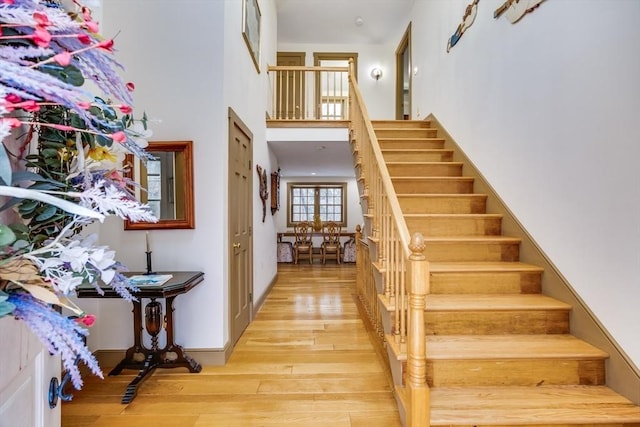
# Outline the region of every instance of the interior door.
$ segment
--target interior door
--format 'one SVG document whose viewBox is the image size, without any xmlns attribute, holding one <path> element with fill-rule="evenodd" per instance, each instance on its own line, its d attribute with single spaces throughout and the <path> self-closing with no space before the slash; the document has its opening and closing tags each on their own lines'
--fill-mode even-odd
<svg viewBox="0 0 640 427">
<path fill-rule="evenodd" d="M 305 73 L 302 71 L 287 71 L 279 73 L 276 82 L 276 100 L 275 119 L 306 119 L 305 96 Z M 305 66 L 305 52 L 277 52 L 277 66 Z"/>
<path fill-rule="evenodd" d="M 236 343 L 250 322 L 253 308 L 252 294 L 253 290 L 252 233 L 253 212 L 252 203 L 252 172 L 253 168 L 252 153 L 252 134 L 231 108 L 229 108 L 229 182 L 228 191 L 229 247 L 230 261 L 229 282 L 230 339 L 233 346 Z"/>
</svg>

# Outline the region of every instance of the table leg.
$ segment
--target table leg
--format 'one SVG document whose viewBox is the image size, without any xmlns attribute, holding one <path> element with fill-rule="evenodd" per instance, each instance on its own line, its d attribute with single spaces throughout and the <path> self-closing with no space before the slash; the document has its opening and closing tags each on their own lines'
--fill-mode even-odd
<svg viewBox="0 0 640 427">
<path fill-rule="evenodd" d="M 158 335 L 162 328 L 162 305 L 153 298 L 145 307 L 145 326 L 147 331 L 151 336 L 152 349 L 146 349 L 142 344 L 142 338 L 143 332 L 141 324 L 141 303 L 138 301 L 134 301 L 134 346 L 128 349 L 125 357 L 108 375 L 117 375 L 124 369 L 135 369 L 139 370 L 138 375 L 129 383 L 121 400 L 122 404 L 129 403 L 133 400 L 137 393 L 138 388 L 143 381 L 154 372 L 157 367 L 161 365 L 160 354 L 158 347 Z M 135 354 L 144 354 L 144 360 L 135 360 Z"/>
<path fill-rule="evenodd" d="M 133 313 L 134 345 L 128 349 L 124 358 L 115 368 L 110 371 L 109 375 L 119 375 L 123 369 L 130 369 L 139 371 L 136 377 L 128 385 L 122 399 L 122 403 L 130 403 L 134 398 L 141 383 L 158 368 L 168 368 L 185 367 L 192 373 L 199 373 L 202 369 L 201 365 L 188 355 L 181 346 L 174 343 L 173 306 L 174 296 L 166 298 L 166 311 L 164 328 L 166 332 L 166 346 L 162 349 L 158 349 L 158 335 L 162 328 L 162 306 L 152 298 L 145 308 L 145 324 L 147 332 L 151 335 L 152 348 L 148 349 L 143 346 L 142 341 L 144 330 L 142 326 L 142 309 L 140 301 L 133 301 Z M 139 356 L 136 361 L 136 354 L 144 355 L 142 360 Z M 169 357 L 169 353 L 173 353 L 176 357 Z"/>
<path fill-rule="evenodd" d="M 134 345 L 127 350 L 125 356 L 119 364 L 110 371 L 108 375 L 112 376 L 120 374 L 123 369 L 133 369 L 135 370 L 142 369 L 144 365 L 144 361 L 136 360 L 135 354 L 144 354 L 146 358 L 149 354 L 148 350 L 142 346 L 142 340 L 143 330 L 141 320 L 141 301 L 133 301 L 133 327 Z"/>
<path fill-rule="evenodd" d="M 164 356 L 159 366 L 159 367 L 164 368 L 186 367 L 192 373 L 196 373 L 200 372 L 202 368 L 201 365 L 188 355 L 186 353 L 182 347 L 174 343 L 173 310 L 174 312 L 173 303 L 174 297 L 168 297 L 166 300 L 166 324 L 165 328 L 166 332 L 166 345 L 162 352 Z M 167 353 L 173 353 L 177 356 L 174 358 L 169 358 Z"/>
<path fill-rule="evenodd" d="M 146 356 L 143 367 L 135 378 L 128 384 L 124 394 L 122 398 L 121 403 L 125 404 L 130 403 L 134 399 L 137 394 L 137 390 L 139 385 L 147 378 L 152 374 L 159 365 L 159 361 L 156 354 L 151 353 Z"/>
</svg>

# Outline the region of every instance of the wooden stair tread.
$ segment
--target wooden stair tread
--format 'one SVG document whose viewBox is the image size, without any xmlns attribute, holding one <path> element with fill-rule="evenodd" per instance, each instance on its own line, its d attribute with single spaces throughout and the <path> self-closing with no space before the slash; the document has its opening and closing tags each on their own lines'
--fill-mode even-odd
<svg viewBox="0 0 640 427">
<path fill-rule="evenodd" d="M 556 299 L 539 294 L 429 294 L 426 299 L 425 310 L 430 312 L 447 311 L 458 311 L 462 312 L 473 311 L 506 311 L 547 310 L 559 310 L 566 311 L 571 309 L 571 305 L 565 303 Z M 391 311 L 395 310 L 395 304 L 388 299 L 384 294 L 380 294 L 378 298 L 380 302 L 386 310 Z M 382 267 L 375 263 L 374 263 L 376 267 Z M 383 271 L 383 267 L 378 270 Z"/>
<path fill-rule="evenodd" d="M 520 238 L 497 235 L 495 236 L 457 236 L 435 237 L 424 237 L 425 243 L 450 243 L 457 244 L 462 242 L 471 244 L 476 243 L 481 244 L 489 242 L 496 243 L 496 242 L 503 243 L 518 243 L 522 240 Z"/>
<path fill-rule="evenodd" d="M 398 198 L 452 198 L 468 198 L 472 197 L 481 198 L 486 198 L 487 194 L 475 193 L 462 194 L 458 193 L 395 193 Z"/>
<path fill-rule="evenodd" d="M 487 236 L 453 236 L 437 237 L 423 236 L 425 243 L 450 244 L 458 244 L 462 243 L 469 244 L 486 244 L 488 243 L 515 244 L 522 242 L 520 238 L 497 235 L 489 235 Z M 368 236 L 369 240 L 375 243 L 379 242 L 380 238 L 372 236 Z"/>
<path fill-rule="evenodd" d="M 430 176 L 426 177 L 422 176 L 394 176 L 396 177 L 391 177 L 392 181 L 401 180 L 408 181 L 406 180 L 431 181 L 441 180 L 460 181 L 473 181 L 474 179 L 473 177 L 457 176 L 451 177 L 453 176 Z M 436 193 L 439 194 L 441 193 Z"/>
<path fill-rule="evenodd" d="M 431 127 L 431 122 L 427 120 L 406 120 L 384 119 L 374 119 L 370 121 L 374 127 L 380 125 L 393 125 L 394 127 L 413 126 L 413 125 L 418 126 L 424 126 Z"/>
<path fill-rule="evenodd" d="M 449 149 L 431 148 L 415 148 L 411 149 L 395 148 L 382 148 L 380 149 L 383 154 L 390 153 L 421 153 L 430 152 L 437 153 L 448 152 L 453 153 L 453 150 Z M 428 137 L 423 139 L 429 139 Z M 416 139 L 411 139 L 414 140 Z M 385 162 L 388 163 L 390 162 Z"/>
<path fill-rule="evenodd" d="M 430 389 L 431 407 L 431 425 L 464 426 L 480 424 L 484 426 L 513 425 L 547 425 L 588 424 L 586 425 L 621 423 L 640 423 L 640 408 L 627 399 L 605 386 L 559 385 L 534 387 L 528 386 L 475 387 L 435 387 Z"/>
<path fill-rule="evenodd" d="M 407 123 L 415 126 L 396 126 L 395 123 L 373 123 L 373 130 L 377 132 L 380 130 L 385 131 L 394 130 L 400 132 L 411 130 L 426 130 L 437 131 L 437 129 L 427 125 L 429 124 L 422 125 L 422 123 L 417 123 L 422 126 L 416 126 L 416 123 Z"/>
<path fill-rule="evenodd" d="M 433 137 L 415 136 L 411 137 L 403 136 L 385 136 L 381 137 L 377 137 L 378 142 L 397 141 L 407 142 L 410 141 L 430 141 L 443 142 L 446 140 L 441 137 Z M 421 128 L 424 129 L 432 129 L 430 128 Z"/>
<path fill-rule="evenodd" d="M 448 336 L 426 336 L 427 360 L 466 360 L 489 359 L 527 359 L 531 358 L 540 359 L 578 358 L 583 359 L 603 359 L 608 357 L 607 353 L 571 335 L 559 334 L 555 335 L 470 335 Z"/>
<path fill-rule="evenodd" d="M 392 165 L 422 165 L 426 166 L 433 165 L 460 166 L 464 166 L 462 162 L 438 161 L 386 161 L 385 163 L 387 166 Z"/>
<path fill-rule="evenodd" d="M 462 214 L 448 213 L 408 213 L 402 215 L 406 218 L 423 218 L 428 219 L 432 218 L 439 219 L 445 219 L 449 218 L 454 219 L 460 219 L 489 218 L 503 218 L 503 214 L 479 213 L 466 213 Z"/>
<path fill-rule="evenodd" d="M 482 311 L 531 310 L 570 310 L 572 306 L 553 298 L 538 294 L 485 294 L 481 295 L 475 294 L 432 294 L 427 296 L 426 305 L 426 311 Z"/>
<path fill-rule="evenodd" d="M 377 139 L 380 145 L 389 144 L 396 144 L 400 145 L 403 143 L 435 143 L 439 145 L 445 143 L 445 139 L 441 137 L 433 136 L 377 136 Z"/>
<path fill-rule="evenodd" d="M 436 262 L 430 262 L 429 267 L 431 273 L 441 273 L 456 272 L 460 273 L 487 272 L 502 272 L 506 271 L 513 272 L 520 272 L 524 271 L 533 272 L 541 272 L 545 270 L 540 266 L 519 262 L 493 262 L 489 261 L 485 262 Z"/>
</svg>

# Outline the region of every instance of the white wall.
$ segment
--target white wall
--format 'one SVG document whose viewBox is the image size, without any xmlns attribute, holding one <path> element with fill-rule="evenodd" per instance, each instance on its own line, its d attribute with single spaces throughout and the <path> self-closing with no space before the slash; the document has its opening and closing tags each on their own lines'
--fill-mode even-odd
<svg viewBox="0 0 640 427">
<path fill-rule="evenodd" d="M 413 61 L 420 71 L 413 81 L 413 113 L 434 114 L 463 148 L 557 267 L 636 364 L 640 366 L 640 342 L 638 338 L 640 287 L 640 169 L 637 164 L 640 154 L 637 119 L 640 108 L 640 57 L 638 53 L 640 1 L 557 0 L 543 2 L 538 9 L 513 25 L 505 19 L 493 19 L 493 12 L 503 0 L 480 1 L 476 21 L 447 55 L 445 46 L 460 21 L 468 0 L 436 1 L 416 0 L 412 16 Z"/>
<path fill-rule="evenodd" d="M 184 0 L 179 3 L 166 0 L 130 0 L 104 0 L 102 32 L 107 37 L 116 36 L 117 59 L 125 66 L 124 79 L 136 82 L 135 111 L 139 116 L 145 111 L 152 121 L 153 140 L 193 140 L 194 146 L 196 228 L 192 230 L 155 230 L 150 232 L 154 270 L 199 270 L 205 272 L 205 282 L 175 300 L 176 342 L 188 348 L 222 348 L 228 340 L 228 299 L 227 162 L 228 150 L 227 107 L 231 106 L 254 134 L 254 161 L 271 171 L 273 160 L 266 149 L 264 108 L 255 102 L 255 96 L 266 92 L 266 76 L 256 72 L 241 34 L 241 2 L 236 0 L 214 1 Z M 92 331 L 89 344 L 96 349 L 124 349 L 132 344 L 130 304 L 120 300 L 80 301 L 84 307 L 95 308 L 99 318 Z M 122 220 L 110 219 L 98 229 L 101 241 L 117 251 L 117 258 L 132 270 L 144 270 L 144 231 L 123 231 Z M 274 221 L 261 224 L 261 215 L 254 214 L 255 271 L 254 292 L 258 298 L 276 273 Z M 275 56 L 275 10 L 272 0 L 261 0 L 263 61 Z M 258 205 L 256 179 L 254 186 L 256 196 L 255 213 Z"/>
<path fill-rule="evenodd" d="M 265 117 L 269 105 L 267 95 L 270 90 L 266 69 L 268 63 L 275 63 L 277 26 L 275 5 L 273 0 L 260 0 L 259 5 L 262 17 L 261 38 L 260 75 L 256 70 L 241 32 L 242 2 L 237 0 L 225 0 L 225 48 L 223 65 L 225 70 L 224 81 L 224 104 L 231 107 L 253 133 L 253 163 L 266 169 L 268 178 L 278 167 L 267 146 Z M 267 213 L 264 224 L 262 220 L 262 203 L 259 197 L 259 184 L 257 172 L 254 172 L 253 191 L 255 195 L 253 209 L 254 301 L 258 301 L 262 296 L 277 273 L 276 252 L 276 236 L 274 220 L 270 215 L 269 200 L 267 200 Z M 224 288 L 225 334 L 228 330 L 228 304 L 227 287 Z M 218 162 L 224 170 L 223 178 L 225 195 L 223 200 L 233 196 L 226 193 L 227 170 L 226 163 Z M 224 220 L 221 225 L 227 234 L 227 207 L 223 208 Z M 223 251 L 225 270 L 228 265 L 227 250 Z M 226 135 L 224 145 L 228 145 Z M 225 343 L 229 337 L 225 335 Z"/>
<path fill-rule="evenodd" d="M 358 52 L 358 72 L 357 81 L 363 97 L 371 119 L 395 119 L 395 50 L 397 46 L 393 44 L 377 45 L 368 44 L 362 45 L 342 45 L 324 44 L 320 45 L 287 43 L 279 43 L 277 51 L 286 52 L 306 52 L 306 66 L 313 66 L 313 52 Z M 370 77 L 370 72 L 375 66 L 383 70 L 383 76 L 377 81 Z M 276 65 L 275 60 L 269 65 Z"/>
</svg>

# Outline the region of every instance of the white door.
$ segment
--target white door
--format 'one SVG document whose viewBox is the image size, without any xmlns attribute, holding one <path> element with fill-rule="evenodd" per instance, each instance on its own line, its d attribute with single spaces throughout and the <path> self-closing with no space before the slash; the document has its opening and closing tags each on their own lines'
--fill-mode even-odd
<svg viewBox="0 0 640 427">
<path fill-rule="evenodd" d="M 0 319 L 0 342 L 2 350 L 0 354 L 0 427 L 59 427 L 61 423 L 61 404 L 60 399 L 54 408 L 50 409 L 48 396 L 50 380 L 55 376 L 59 383 L 61 366 L 59 357 L 50 355 L 40 342 L 22 322 L 8 316 Z"/>
</svg>

